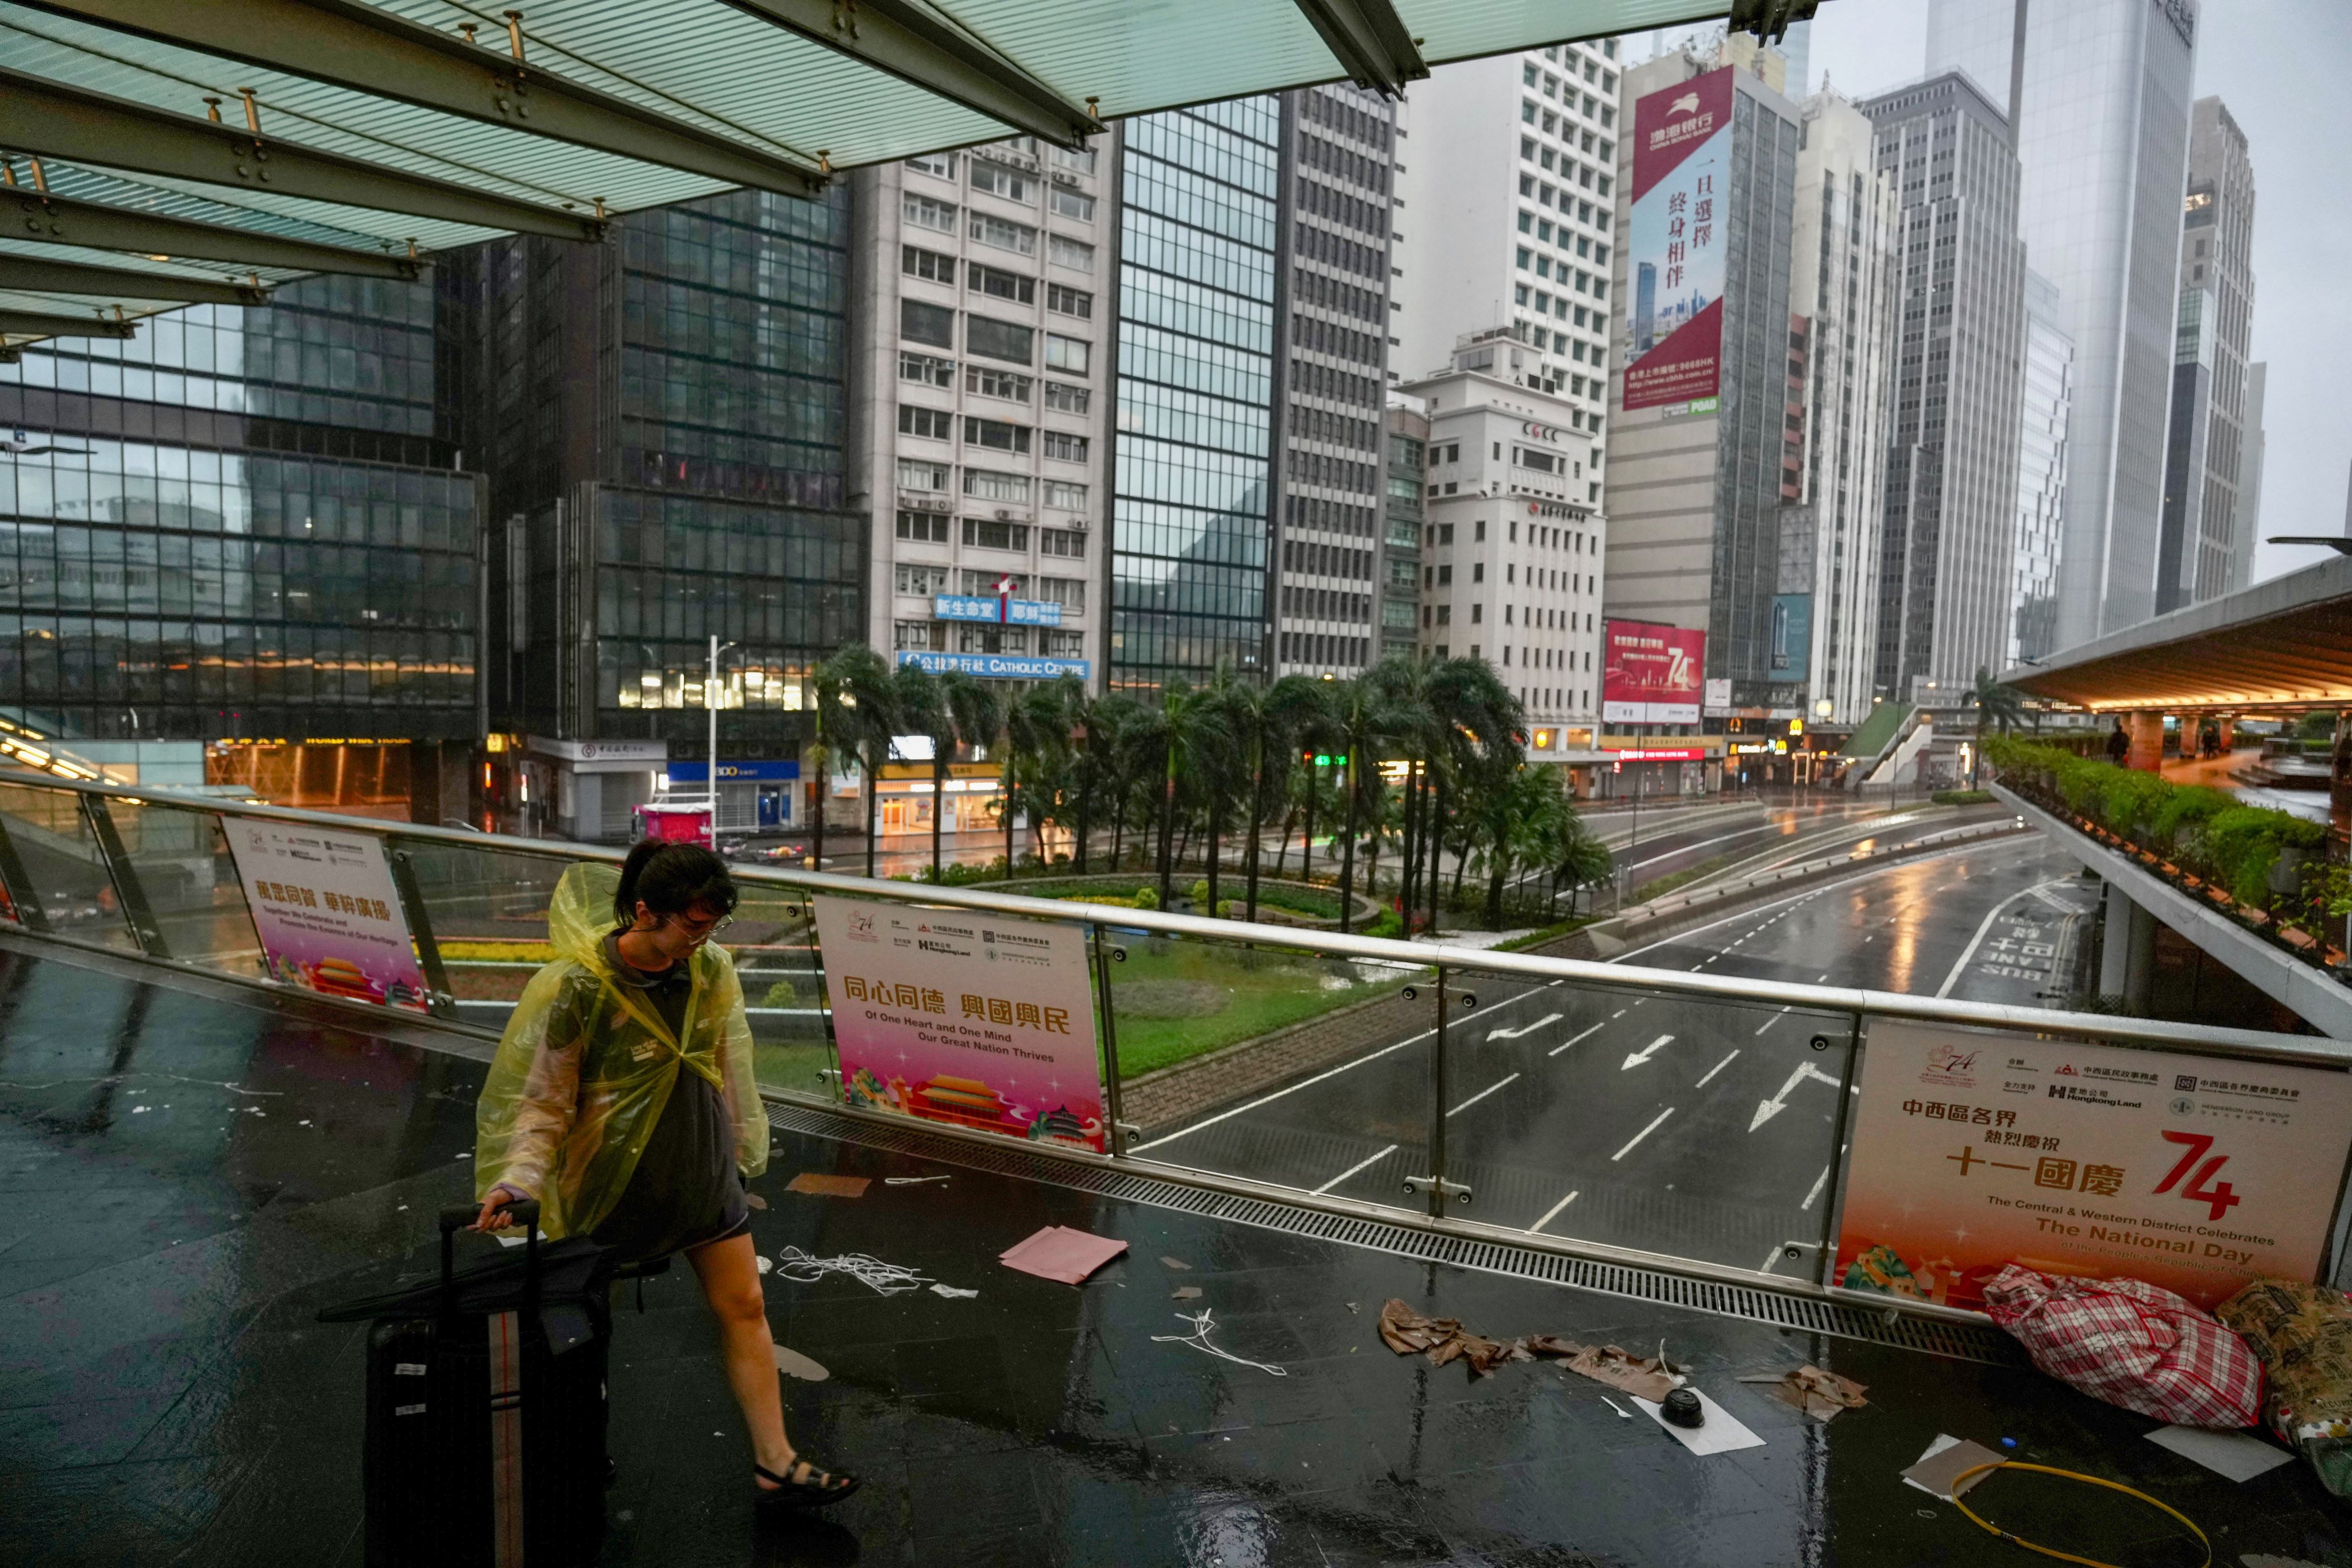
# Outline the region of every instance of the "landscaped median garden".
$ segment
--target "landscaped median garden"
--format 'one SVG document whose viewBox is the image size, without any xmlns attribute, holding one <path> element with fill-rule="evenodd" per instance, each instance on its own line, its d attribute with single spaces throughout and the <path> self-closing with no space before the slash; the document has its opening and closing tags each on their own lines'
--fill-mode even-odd
<svg viewBox="0 0 2352 1568">
<path fill-rule="evenodd" d="M 2244 805 L 2235 795 L 2208 786 L 2175 784 L 2159 776 L 2011 736 L 1988 736 L 1984 753 L 2001 773 L 2001 784 L 2116 849 L 2134 856 L 2150 871 L 2315 964 L 2342 965 L 2345 921 L 2352 913 L 2352 871 L 2329 855 L 2327 826 L 2284 811 Z"/>
</svg>

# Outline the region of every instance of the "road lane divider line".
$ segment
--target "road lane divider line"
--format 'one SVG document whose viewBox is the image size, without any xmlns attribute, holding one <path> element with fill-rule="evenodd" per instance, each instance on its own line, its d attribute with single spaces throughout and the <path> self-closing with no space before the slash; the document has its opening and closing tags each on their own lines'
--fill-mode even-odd
<svg viewBox="0 0 2352 1568">
<path fill-rule="evenodd" d="M 1539 1232 L 1580 1195 L 1578 1191 L 1571 1191 L 1529 1227 L 1530 1233 Z"/>
<path fill-rule="evenodd" d="M 1813 1205 L 1821 1196 L 1828 1180 L 1831 1167 L 1825 1164 L 1801 1206 L 1801 1210 L 1809 1211 Z"/>
<path fill-rule="evenodd" d="M 1779 1013 L 1769 1018 L 1753 1033 L 1759 1037 L 1778 1023 L 1784 1016 L 1791 1011 L 1791 1006 L 1783 1006 Z"/>
<path fill-rule="evenodd" d="M 1621 1160 L 1673 1114 L 1675 1108 L 1670 1106 L 1638 1133 L 1612 1156 L 1612 1163 Z"/>
<path fill-rule="evenodd" d="M 1663 1047 L 1675 1037 L 1673 1034 L 1662 1034 L 1639 1051 L 1628 1054 L 1620 1069 L 1628 1070 L 1633 1066 L 1645 1064 Z"/>
<path fill-rule="evenodd" d="M 1538 1020 L 1517 1029 L 1497 1028 L 1490 1032 L 1487 1040 L 1519 1038 L 1561 1019 L 1565 1015 L 1554 1011 Z"/>
<path fill-rule="evenodd" d="M 1457 1114 L 1523 1076 L 1518 1072 L 1515 1072 L 1477 1093 L 1445 1113 L 1448 1118 Z"/>
<path fill-rule="evenodd" d="M 1740 1050 L 1735 1048 L 1696 1082 L 1694 1089 L 1702 1089 L 1727 1066 L 1740 1054 Z"/>
<path fill-rule="evenodd" d="M 1596 1023 L 1547 1053 L 1549 1058 L 1555 1058 L 1603 1026 L 1602 1023 Z"/>
<path fill-rule="evenodd" d="M 1138 1152 L 1195 1132 L 1223 1121 L 1255 1109 L 1404 1047 L 1430 1038 L 1436 1033 L 1433 1027 L 1289 1086 L 1148 1142 L 1132 1146 L 1129 1152 Z"/>
<path fill-rule="evenodd" d="M 1314 1195 L 1321 1195 L 1393 1153 L 1399 1146 L 1393 1143 L 1311 1191 Z"/>
</svg>

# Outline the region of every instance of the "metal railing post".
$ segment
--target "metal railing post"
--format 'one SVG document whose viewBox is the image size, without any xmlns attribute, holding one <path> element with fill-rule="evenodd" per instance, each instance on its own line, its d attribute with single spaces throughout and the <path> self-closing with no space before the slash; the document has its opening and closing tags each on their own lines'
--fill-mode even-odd
<svg viewBox="0 0 2352 1568">
<path fill-rule="evenodd" d="M 116 893 L 119 908 L 142 954 L 150 958 L 169 959 L 172 955 L 111 817 L 105 796 L 79 791 L 79 803 Z"/>
<path fill-rule="evenodd" d="M 1865 1016 L 1858 1010 L 1852 1016 L 1846 1058 L 1837 1086 L 1838 1109 L 1834 1117 L 1829 1167 L 1824 1179 L 1822 1228 L 1818 1259 L 1820 1282 L 1825 1287 L 1834 1285 L 1839 1228 L 1843 1215 L 1845 1147 L 1848 1140 L 1855 1083 L 1859 1076 L 1865 1038 Z M 1815 1042 L 1826 1039 L 1826 1036 L 1814 1036 Z"/>
<path fill-rule="evenodd" d="M 1111 956 L 1104 942 L 1102 926 L 1097 922 L 1089 927 L 1097 977 L 1104 1076 L 1105 1113 L 1108 1122 L 1105 1151 L 1116 1158 L 1122 1153 L 1122 1138 L 1139 1136 L 1142 1130 L 1124 1121 L 1120 1068 L 1118 1057 L 1113 993 L 1109 967 Z"/>
<path fill-rule="evenodd" d="M 383 839 L 387 867 L 404 915 L 426 984 L 428 1007 L 433 1016 L 454 1021 L 459 1015 L 433 930 L 428 910 L 415 879 L 410 851 L 389 834 Z"/>
<path fill-rule="evenodd" d="M 1433 1180 L 1427 1195 L 1429 1211 L 1433 1218 L 1442 1216 L 1450 1180 L 1446 1154 L 1444 1100 L 1447 1093 L 1448 978 L 1444 965 L 1435 966 L 1435 1024 L 1432 1053 L 1429 1152 Z"/>
<path fill-rule="evenodd" d="M 49 928 L 46 911 L 41 902 L 39 889 L 33 884 L 16 850 L 4 816 L 0 816 L 0 884 L 4 884 L 19 925 L 25 930 L 46 933 Z"/>
</svg>

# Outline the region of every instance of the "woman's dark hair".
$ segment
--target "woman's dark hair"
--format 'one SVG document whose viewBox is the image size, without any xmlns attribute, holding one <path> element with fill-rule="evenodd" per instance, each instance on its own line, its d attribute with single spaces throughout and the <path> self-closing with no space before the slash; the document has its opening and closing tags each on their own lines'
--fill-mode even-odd
<svg viewBox="0 0 2352 1568">
<path fill-rule="evenodd" d="M 624 863 L 614 900 L 615 915 L 622 925 L 633 924 L 640 900 L 657 915 L 682 914 L 698 906 L 718 916 L 732 913 L 740 895 L 724 861 L 710 849 L 700 845 L 647 838 L 633 847 Z"/>
</svg>

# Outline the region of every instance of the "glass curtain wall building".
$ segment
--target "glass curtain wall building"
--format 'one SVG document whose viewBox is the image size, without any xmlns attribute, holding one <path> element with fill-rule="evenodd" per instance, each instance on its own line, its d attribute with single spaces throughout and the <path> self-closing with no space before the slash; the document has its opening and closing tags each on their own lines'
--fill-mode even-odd
<svg viewBox="0 0 2352 1568">
<path fill-rule="evenodd" d="M 790 759 L 797 754 L 810 665 L 861 632 L 867 519 L 845 493 L 847 193 L 813 203 L 746 189 L 628 216 L 601 247 L 518 237 L 473 253 L 474 419 L 491 485 L 490 616 L 495 648 L 488 679 L 492 727 L 564 743 L 538 749 L 572 763 L 580 742 L 665 742 L 672 754 L 699 758 L 704 747 L 709 638 L 723 642 L 718 701 L 724 754 L 731 758 Z M 597 774 L 552 765 L 533 799 L 526 783 L 501 804 L 516 825 L 609 838 L 629 832 L 629 811 L 653 790 L 663 751 L 637 770 Z"/>
<path fill-rule="evenodd" d="M 306 805 L 355 804 L 312 775 L 348 773 L 335 748 L 367 742 L 370 805 L 419 796 L 436 820 L 441 771 L 393 742 L 452 742 L 456 780 L 477 729 L 477 486 L 450 436 L 436 353 L 435 284 L 316 275 L 280 286 L 266 306 L 197 305 L 143 321 L 134 340 L 48 339 L 0 367 L 0 423 L 19 437 L 0 458 L 0 710 L 102 760 L 110 742 L 208 742 L 215 775 L 271 781 L 271 795 Z M 271 761 L 228 755 L 259 742 Z"/>
<path fill-rule="evenodd" d="M 1155 688 L 1176 677 L 1200 683 L 1223 661 L 1248 674 L 1265 672 L 1272 626 L 1267 605 L 1281 112 L 1276 97 L 1262 96 L 1129 120 L 1121 140 L 1117 400 L 1108 586 L 1111 607 L 1109 685 L 1131 690 Z"/>
<path fill-rule="evenodd" d="M 2015 544 L 2014 611 L 2005 665 L 2045 658 L 2055 649 L 2058 566 L 2063 547 L 2069 426 L 2073 401 L 2074 352 L 2055 286 L 2028 268 L 2023 281 L 2024 336 Z"/>
</svg>

